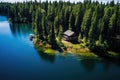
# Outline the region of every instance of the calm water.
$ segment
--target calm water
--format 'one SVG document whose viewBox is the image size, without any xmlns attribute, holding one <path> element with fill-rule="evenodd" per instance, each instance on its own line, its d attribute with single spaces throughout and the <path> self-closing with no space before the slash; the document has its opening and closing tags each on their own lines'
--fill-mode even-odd
<svg viewBox="0 0 120 80">
<path fill-rule="evenodd" d="M 4 16 L 0 16 L 0 80 L 120 80 L 120 65 L 111 62 L 105 61 L 86 60 L 83 60 L 77 56 L 69 54 L 63 57 L 57 54 L 53 56 L 47 55 L 48 54 L 38 53 L 37 51 L 34 47 L 33 43 L 29 40 L 29 34 L 33 33 L 32 32 L 31 27 L 32 26 L 23 24 L 17 25 L 19 24 L 13 25 L 9 24 L 6 17 Z"/>
</svg>

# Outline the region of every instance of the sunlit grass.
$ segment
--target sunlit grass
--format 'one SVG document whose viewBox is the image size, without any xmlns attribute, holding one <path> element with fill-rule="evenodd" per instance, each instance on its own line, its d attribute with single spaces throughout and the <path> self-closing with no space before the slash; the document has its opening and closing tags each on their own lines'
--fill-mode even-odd
<svg viewBox="0 0 120 80">
<path fill-rule="evenodd" d="M 55 55 L 55 50 L 51 49 L 47 49 L 43 52 L 48 54 L 51 55 Z"/>
<path fill-rule="evenodd" d="M 37 48 L 37 50 L 43 53 L 45 53 L 51 55 L 55 55 L 56 50 L 52 49 L 51 48 L 48 44 L 44 45 L 40 44 L 35 44 L 35 45 Z"/>
<path fill-rule="evenodd" d="M 115 57 L 120 55 L 119 54 L 112 51 L 108 51 L 108 53 L 111 57 Z"/>
<path fill-rule="evenodd" d="M 66 47 L 66 50 L 63 51 L 62 55 L 65 55 L 69 53 L 75 55 L 84 56 L 82 57 L 87 57 L 98 58 L 99 56 L 92 52 L 86 47 L 83 47 L 79 44 L 74 44 L 70 42 L 62 40 L 63 45 Z M 49 55 L 55 55 L 56 51 L 56 50 L 50 48 L 52 47 L 48 44 L 43 45 L 42 43 L 38 43 L 40 44 L 35 44 L 38 48 L 38 50 Z M 108 51 L 108 55 L 112 57 L 117 56 L 118 56 L 118 54 L 114 52 L 110 51 Z"/>
<path fill-rule="evenodd" d="M 96 54 L 92 53 L 89 49 L 84 47 L 84 48 L 78 43 L 79 44 L 74 44 L 70 42 L 63 40 L 62 41 L 63 44 L 66 48 L 67 49 L 63 51 L 67 54 L 68 53 L 75 55 L 73 54 L 76 54 L 81 56 L 92 57 L 98 57 Z M 58 40 L 57 37 L 56 40 Z"/>
</svg>

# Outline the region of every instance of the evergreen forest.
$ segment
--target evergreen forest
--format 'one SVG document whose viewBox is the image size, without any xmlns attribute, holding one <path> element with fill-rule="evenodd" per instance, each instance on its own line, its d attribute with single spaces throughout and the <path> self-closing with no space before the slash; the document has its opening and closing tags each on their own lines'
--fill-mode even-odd
<svg viewBox="0 0 120 80">
<path fill-rule="evenodd" d="M 4 15 L 8 17 L 8 19 L 12 24 L 16 23 L 20 24 L 22 23 L 31 24 L 33 28 L 34 33 L 36 36 L 37 41 L 40 41 L 44 43 L 49 43 L 54 49 L 58 47 L 55 46 L 63 46 L 62 43 L 61 38 L 62 40 L 62 36 L 61 34 L 67 30 L 71 30 L 75 32 L 77 37 L 77 38 L 76 42 L 84 47 L 88 47 L 91 50 L 95 50 L 98 48 L 104 50 L 111 50 L 119 51 L 120 45 L 120 3 L 116 3 L 113 1 L 110 2 L 105 4 L 106 3 L 100 3 L 97 1 L 93 2 L 90 0 L 86 0 L 83 2 L 72 3 L 68 1 L 69 2 L 59 1 L 49 2 L 46 0 L 45 2 L 37 1 L 27 1 L 22 3 L 18 2 L 14 3 L 2 2 L 0 4 L 0 15 Z"/>
</svg>

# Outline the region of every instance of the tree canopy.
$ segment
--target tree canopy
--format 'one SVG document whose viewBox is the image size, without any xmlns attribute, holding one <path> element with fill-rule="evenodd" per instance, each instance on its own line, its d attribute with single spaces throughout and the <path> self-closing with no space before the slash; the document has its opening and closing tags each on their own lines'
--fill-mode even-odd
<svg viewBox="0 0 120 80">
<path fill-rule="evenodd" d="M 84 46 L 87 46 L 92 49 L 95 46 L 103 46 L 104 44 L 104 48 L 107 44 L 108 48 L 112 48 L 114 44 L 112 43 L 120 43 L 120 39 L 116 40 L 115 40 L 117 35 L 120 35 L 120 3 L 116 3 L 115 5 L 114 1 L 110 1 L 112 2 L 106 4 L 95 2 L 91 2 L 91 0 L 85 0 L 83 3 L 79 2 L 78 3 L 64 2 L 60 0 L 59 2 L 55 1 L 53 2 L 49 2 L 46 0 L 46 2 L 40 2 L 42 1 L 36 2 L 38 1 L 32 1 L 20 3 L 20 2 L 13 3 L 9 3 L 1 2 L 0 5 L 0 14 L 2 15 L 6 15 L 12 23 L 28 23 L 32 24 L 33 28 L 33 29 L 39 40 L 44 41 L 46 41 L 52 45 L 53 45 L 53 48 L 57 43 L 56 38 L 59 37 L 57 38 L 61 39 L 61 34 L 68 29 L 72 30 L 73 31 L 77 34 L 78 40 L 79 43 L 83 43 L 83 39 L 85 39 L 85 43 L 88 43 Z M 120 47 L 119 45 L 115 45 L 119 48 Z M 60 42 L 62 41 L 60 40 L 59 40 Z"/>
</svg>

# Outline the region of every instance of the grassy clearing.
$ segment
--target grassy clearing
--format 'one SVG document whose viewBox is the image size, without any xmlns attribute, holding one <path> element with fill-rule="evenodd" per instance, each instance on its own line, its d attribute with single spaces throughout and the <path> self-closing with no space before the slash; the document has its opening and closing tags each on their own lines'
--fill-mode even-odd
<svg viewBox="0 0 120 80">
<path fill-rule="evenodd" d="M 88 57 L 93 58 L 98 58 L 99 56 L 90 51 L 87 47 L 83 47 L 79 44 L 74 44 L 70 42 L 62 40 L 63 45 L 67 48 L 64 50 L 63 48 L 64 52 L 61 54 L 67 55 L 68 53 L 71 54 L 85 57 L 90 58 Z M 51 55 L 55 55 L 56 51 L 57 50 L 51 49 L 51 46 L 50 45 L 46 43 L 47 44 L 44 44 L 41 42 L 37 43 L 35 45 L 39 51 L 40 51 L 47 54 Z M 108 55 L 111 57 L 115 57 L 119 55 L 118 54 L 114 52 L 110 51 L 108 51 Z"/>
<path fill-rule="evenodd" d="M 108 51 L 108 55 L 112 57 L 116 57 L 120 55 L 119 54 L 112 51 Z"/>
<path fill-rule="evenodd" d="M 52 49 L 47 49 L 43 52 L 46 53 L 50 55 L 55 55 L 55 53 L 56 51 Z"/>
<path fill-rule="evenodd" d="M 87 48 L 83 48 L 79 45 L 81 44 L 75 44 L 62 40 L 62 42 L 66 48 L 67 48 L 65 52 L 67 53 L 76 54 L 81 56 L 92 57 L 99 57 L 93 53 Z"/>
<path fill-rule="evenodd" d="M 49 44 L 44 45 L 40 43 L 41 44 L 37 44 L 37 42 L 35 45 L 38 51 L 43 52 L 41 53 L 45 53 L 51 55 L 55 55 L 56 50 L 51 49 L 51 46 L 50 48 Z"/>
<path fill-rule="evenodd" d="M 55 55 L 56 50 L 54 50 L 50 48 L 41 47 L 37 47 L 37 50 L 43 53 L 45 53 L 51 55 Z"/>
<path fill-rule="evenodd" d="M 62 40 L 63 45 L 66 47 L 66 50 L 64 50 L 64 55 L 68 54 L 69 53 L 75 55 L 77 55 L 87 57 L 98 57 L 98 56 L 91 52 L 90 51 L 88 48 L 83 48 L 79 45 L 81 44 L 75 44 Z M 56 50 L 51 49 L 51 46 L 48 44 L 44 44 L 41 42 L 37 43 L 35 43 L 35 45 L 39 51 L 50 55 L 55 55 Z M 62 52 L 62 54 L 63 54 L 63 53 Z"/>
<path fill-rule="evenodd" d="M 62 41 L 62 42 L 67 49 L 63 51 L 65 52 L 61 53 L 59 51 L 60 55 L 64 55 L 64 56 L 68 54 L 76 55 L 84 57 L 88 59 L 91 58 L 92 59 L 96 58 L 94 59 L 99 58 L 99 56 L 90 51 L 88 48 L 83 48 L 79 45 L 81 44 L 73 44 L 69 42 L 65 41 Z M 37 44 L 34 45 L 37 47 L 38 51 L 43 52 L 41 53 L 45 53 L 49 55 L 55 55 L 56 51 L 57 50 L 51 49 L 51 48 L 49 44 L 44 45 L 41 43 Z M 111 57 L 116 57 L 119 55 L 117 53 L 110 51 L 108 51 L 108 55 Z"/>
</svg>

